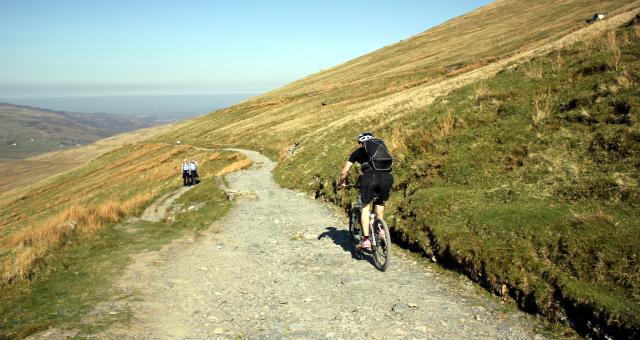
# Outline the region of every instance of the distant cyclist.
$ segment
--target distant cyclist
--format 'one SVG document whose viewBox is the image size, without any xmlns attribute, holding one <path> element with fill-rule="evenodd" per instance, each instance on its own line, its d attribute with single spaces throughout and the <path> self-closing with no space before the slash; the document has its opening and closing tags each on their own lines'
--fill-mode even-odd
<svg viewBox="0 0 640 340">
<path fill-rule="evenodd" d="M 187 160 L 188 159 L 184 159 L 182 165 L 182 172 L 183 182 L 183 186 L 187 186 L 190 185 L 190 166 Z"/>
<path fill-rule="evenodd" d="M 345 181 L 352 166 L 356 162 L 361 164 L 361 169 L 363 173 L 358 180 L 358 184 L 362 203 L 361 224 L 364 238 L 356 247 L 359 249 L 371 249 L 371 242 L 369 236 L 369 227 L 370 212 L 375 204 L 375 213 L 378 218 L 384 219 L 384 203 L 388 200 L 391 188 L 394 180 L 391 171 L 393 160 L 390 155 L 383 142 L 379 139 L 374 138 L 373 134 L 369 132 L 362 132 L 357 139 L 359 147 L 351 153 L 345 165 L 341 171 L 338 183 L 338 187 L 346 187 Z M 377 197 L 374 203 L 374 192 Z"/>
</svg>

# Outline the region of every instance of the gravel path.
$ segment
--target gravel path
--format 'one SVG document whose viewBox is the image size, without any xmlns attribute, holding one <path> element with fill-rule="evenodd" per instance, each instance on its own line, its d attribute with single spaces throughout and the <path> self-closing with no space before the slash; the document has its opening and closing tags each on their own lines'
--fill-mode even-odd
<svg viewBox="0 0 640 340">
<path fill-rule="evenodd" d="M 540 337 L 532 330 L 539 326 L 530 316 L 503 307 L 494 299 L 478 294 L 476 287 L 464 278 L 437 270 L 434 265 L 415 261 L 407 252 L 395 247 L 390 268 L 385 272 L 379 272 L 368 261 L 352 259 L 343 216 L 329 205 L 309 199 L 303 194 L 280 188 L 273 180 L 271 174 L 274 164 L 265 157 L 255 152 L 244 151 L 255 162 L 252 169 L 230 174 L 226 178 L 231 188 L 244 192 L 254 191 L 256 195 L 239 196 L 238 202 L 225 218 L 213 224 L 202 237 L 186 237 L 159 251 L 138 256 L 121 281 L 120 288 L 127 292 L 137 292 L 138 298 L 127 303 L 133 314 L 133 322 L 125 328 L 114 327 L 98 336 L 110 338 L 155 338 L 190 339 L 215 338 L 365 338 L 511 338 L 516 339 Z"/>
</svg>

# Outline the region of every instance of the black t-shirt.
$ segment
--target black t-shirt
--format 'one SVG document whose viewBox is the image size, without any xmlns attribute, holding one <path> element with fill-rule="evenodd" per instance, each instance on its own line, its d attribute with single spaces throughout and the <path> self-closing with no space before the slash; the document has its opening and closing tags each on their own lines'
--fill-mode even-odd
<svg viewBox="0 0 640 340">
<path fill-rule="evenodd" d="M 348 161 L 352 163 L 357 163 L 361 164 L 361 170 L 364 172 L 368 172 L 366 171 L 371 170 L 371 166 L 369 164 L 369 157 L 364 147 L 359 147 L 358 149 L 354 150 L 350 156 L 349 157 Z"/>
<path fill-rule="evenodd" d="M 364 147 L 359 147 L 359 148 L 353 151 L 349 157 L 348 161 L 352 163 L 356 163 L 356 162 L 362 165 L 363 164 L 369 162 L 369 158 L 367 153 Z"/>
</svg>

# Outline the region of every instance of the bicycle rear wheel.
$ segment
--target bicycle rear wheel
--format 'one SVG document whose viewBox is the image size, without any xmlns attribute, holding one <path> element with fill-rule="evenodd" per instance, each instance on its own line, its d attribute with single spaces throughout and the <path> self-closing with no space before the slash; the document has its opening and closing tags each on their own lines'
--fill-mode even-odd
<svg viewBox="0 0 640 340">
<path fill-rule="evenodd" d="M 390 250 L 391 244 L 390 233 L 387 225 L 385 221 L 381 219 L 376 218 L 374 222 L 374 228 L 373 232 L 377 233 L 376 234 L 376 245 L 372 245 L 373 261 L 376 268 L 382 271 L 384 271 L 388 268 L 390 260 Z"/>
</svg>

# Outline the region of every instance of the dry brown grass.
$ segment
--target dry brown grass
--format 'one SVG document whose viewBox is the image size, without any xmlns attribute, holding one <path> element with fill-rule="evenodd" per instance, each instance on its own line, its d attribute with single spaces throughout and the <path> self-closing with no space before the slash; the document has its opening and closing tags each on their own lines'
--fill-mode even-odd
<svg viewBox="0 0 640 340">
<path fill-rule="evenodd" d="M 588 37 L 590 38 L 585 38 L 583 41 L 584 46 L 586 50 L 592 51 L 594 47 L 595 43 L 595 39 L 592 37 Z"/>
<path fill-rule="evenodd" d="M 114 200 L 108 200 L 98 206 L 96 213 L 97 219 L 102 223 L 108 224 L 118 222 L 122 217 L 126 215 L 127 211 L 123 207 L 122 203 L 113 201 Z"/>
<path fill-rule="evenodd" d="M 220 177 L 232 172 L 242 170 L 249 168 L 252 164 L 251 160 L 247 158 L 246 158 L 241 159 L 241 160 L 233 162 L 233 163 L 226 166 L 217 172 L 215 175 L 216 176 Z"/>
<path fill-rule="evenodd" d="M 621 46 L 625 46 L 631 44 L 631 39 L 627 31 L 624 31 L 620 39 L 620 44 Z"/>
<path fill-rule="evenodd" d="M 447 73 L 446 76 L 449 77 L 454 77 L 468 72 L 474 70 L 478 69 L 486 65 L 488 63 L 483 61 L 481 62 L 477 62 L 469 64 L 465 64 L 465 65 L 452 71 Z"/>
<path fill-rule="evenodd" d="M 640 25 L 636 25 L 634 28 L 635 37 L 638 38 L 640 38 Z"/>
<path fill-rule="evenodd" d="M 405 83 L 401 83 L 396 85 L 392 85 L 387 89 L 387 93 L 394 93 L 401 92 L 408 89 L 422 85 L 428 82 L 430 80 L 428 79 L 424 79 L 422 80 Z"/>
<path fill-rule="evenodd" d="M 157 194 L 157 190 L 152 190 L 152 191 L 141 193 L 125 201 L 121 205 L 121 207 L 127 214 L 135 211 L 139 208 L 145 205 Z"/>
<path fill-rule="evenodd" d="M 537 94 L 534 98 L 534 110 L 532 118 L 534 123 L 534 125 L 538 125 L 542 123 L 551 113 L 551 98 L 550 92 L 541 94 Z"/>
<path fill-rule="evenodd" d="M 122 155 L 126 162 L 117 159 L 104 163 L 108 165 L 120 164 L 121 168 L 113 168 L 106 170 L 107 166 L 101 166 L 96 171 L 80 176 L 68 176 L 63 180 L 52 180 L 47 183 L 43 183 L 29 192 L 4 199 L 0 203 L 0 224 L 9 227 L 25 220 L 36 220 L 41 218 L 37 215 L 46 215 L 50 209 L 59 209 L 67 205 L 70 199 L 87 201 L 97 195 L 105 191 L 112 191 L 117 194 L 116 200 L 127 200 L 126 195 L 137 188 L 154 183 L 158 184 L 171 182 L 172 178 L 178 178 L 180 171 L 179 167 L 180 159 L 184 154 L 185 147 L 176 147 L 159 144 L 157 145 L 141 145 L 131 149 L 131 151 Z M 199 159 L 204 159 L 203 164 L 207 162 L 208 152 L 203 151 L 189 156 Z M 24 214 L 24 212 L 32 210 L 33 205 L 24 203 L 28 201 L 43 208 L 34 213 Z M 135 159 L 131 156 L 136 155 L 142 159 Z"/>
<path fill-rule="evenodd" d="M 142 144 L 138 149 L 128 154 L 124 157 L 105 166 L 105 170 L 108 170 L 116 168 L 121 167 L 127 164 L 132 164 L 132 166 L 135 166 L 139 164 L 133 165 L 135 161 L 152 153 L 165 146 L 161 144 Z M 183 145 L 181 148 L 185 148 Z"/>
<path fill-rule="evenodd" d="M 480 82 L 475 88 L 475 90 L 471 98 L 473 101 L 477 102 L 490 94 L 490 91 L 488 87 L 485 82 Z"/>
<path fill-rule="evenodd" d="M 224 173 L 245 167 L 247 160 L 238 154 L 232 154 L 223 160 L 220 152 L 213 153 L 207 150 L 192 152 L 189 146 L 174 146 L 163 144 L 143 144 L 125 147 L 110 153 L 108 157 L 98 159 L 95 168 L 79 169 L 67 176 L 49 179 L 18 195 L 5 196 L 0 203 L 0 223 L 2 227 L 0 245 L 1 263 L 0 274 L 4 283 L 28 279 L 30 274 L 51 253 L 63 247 L 70 238 L 90 236 L 107 225 L 119 222 L 124 216 L 136 213 L 159 192 L 179 183 L 180 172 L 179 165 L 183 157 L 201 159 L 200 166 L 210 161 L 220 160 L 220 164 L 202 168 L 201 178 L 225 164 L 235 161 L 233 165 L 226 168 Z"/>
<path fill-rule="evenodd" d="M 612 217 L 601 210 L 594 213 L 590 213 L 574 214 L 574 223 L 580 224 L 584 224 L 605 223 L 611 226 L 616 226 L 616 225 Z"/>
<path fill-rule="evenodd" d="M 413 148 L 421 152 L 428 152 L 436 144 L 446 140 L 450 136 L 454 129 L 455 125 L 455 119 L 450 111 L 445 116 L 429 129 L 420 129 L 414 132 L 407 143 L 413 144 Z"/>
<path fill-rule="evenodd" d="M 394 125 L 389 142 L 389 147 L 391 152 L 396 155 L 400 159 L 404 158 L 404 156 L 408 154 L 409 151 L 406 139 L 406 128 L 403 123 L 398 123 Z"/>
<path fill-rule="evenodd" d="M 561 54 L 562 53 L 557 53 L 555 58 L 552 64 L 552 69 L 554 73 L 559 73 L 562 69 L 565 63 L 564 59 Z"/>
<path fill-rule="evenodd" d="M 531 68 L 528 68 L 524 70 L 525 75 L 531 79 L 536 79 L 536 80 L 544 78 L 543 77 L 543 71 L 541 65 L 536 65 L 532 63 L 532 64 Z"/>
<path fill-rule="evenodd" d="M 102 155 L 110 152 L 128 143 L 134 143 L 164 133 L 173 129 L 177 125 L 165 125 L 121 134 L 97 141 L 94 143 L 81 147 L 52 152 L 36 156 L 17 162 L 12 162 L 0 163 L 0 173 L 3 174 L 0 178 L 0 193 L 8 192 L 13 189 L 20 191 L 28 189 L 28 185 L 38 182 L 40 180 L 59 174 L 77 167 L 90 161 Z"/>
<path fill-rule="evenodd" d="M 3 284 L 18 280 L 27 280 L 35 267 L 42 262 L 47 254 L 60 248 L 75 234 L 86 237 L 95 233 L 107 225 L 119 222 L 126 215 L 137 210 L 151 200 L 155 196 L 156 191 L 139 194 L 123 202 L 108 200 L 100 204 L 85 206 L 74 204 L 55 216 L 51 217 L 40 223 L 24 229 L 11 235 L 2 242 L 0 249 L 12 249 L 13 256 L 2 263 L 2 280 Z"/>
<path fill-rule="evenodd" d="M 281 161 L 285 159 L 288 155 L 288 151 L 291 146 L 289 143 L 285 142 L 281 142 L 279 143 L 278 152 L 278 160 Z"/>
<path fill-rule="evenodd" d="M 609 47 L 612 53 L 613 57 L 613 64 L 616 71 L 620 70 L 621 55 L 621 51 L 619 46 L 618 45 L 615 31 L 611 31 L 607 34 L 607 38 L 609 45 Z"/>
<path fill-rule="evenodd" d="M 127 214 L 128 210 L 136 208 L 136 204 L 142 204 L 146 197 L 136 197 L 124 204 L 110 200 L 98 205 L 93 205 L 85 207 L 77 204 L 72 205 L 60 213 L 48 219 L 41 223 L 22 230 L 10 236 L 3 248 L 11 247 L 13 255 L 13 261 L 8 261 L 2 269 L 3 284 L 18 280 L 27 280 L 34 267 L 44 260 L 45 256 L 51 251 L 62 247 L 75 232 L 84 236 L 93 234 L 106 225 L 117 222 Z"/>
</svg>

